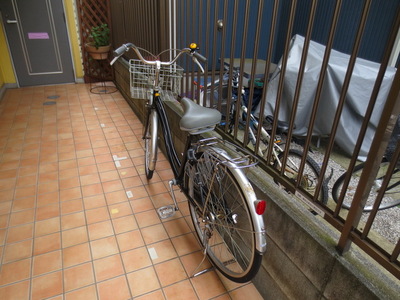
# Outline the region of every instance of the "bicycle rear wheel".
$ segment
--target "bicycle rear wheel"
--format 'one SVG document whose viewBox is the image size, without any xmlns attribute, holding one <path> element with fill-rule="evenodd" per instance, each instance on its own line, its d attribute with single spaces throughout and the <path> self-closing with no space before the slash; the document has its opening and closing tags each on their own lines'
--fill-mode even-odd
<svg viewBox="0 0 400 300">
<path fill-rule="evenodd" d="M 381 203 L 379 207 L 379 210 L 390 208 L 400 204 L 400 169 L 396 168 L 392 174 Z M 375 179 L 365 206 L 363 211 L 368 212 L 372 210 L 373 206 L 384 180 L 387 175 L 387 171 L 389 166 L 389 162 L 381 162 L 378 172 Z M 358 185 L 365 163 L 361 163 L 355 167 L 343 200 L 342 207 L 349 209 Z M 332 195 L 335 202 L 337 203 L 342 190 L 344 181 L 347 173 L 343 173 L 338 179 L 333 186 Z"/>
<path fill-rule="evenodd" d="M 230 169 L 219 163 L 218 159 L 204 152 L 196 162 L 188 162 L 185 171 L 185 183 L 190 197 L 196 201 L 196 205 L 189 200 L 189 205 L 191 216 L 196 232 L 212 263 L 224 276 L 235 282 L 247 282 L 255 276 L 261 264 L 262 254 L 256 248 L 256 240 L 254 222 L 251 215 L 245 193 L 240 186 L 239 182 Z"/>
<path fill-rule="evenodd" d="M 145 128 L 145 132 L 143 138 L 145 141 L 145 171 L 147 179 L 152 179 L 157 159 L 157 138 L 158 120 L 156 111 L 153 109 L 151 109 L 146 124 Z"/>
<path fill-rule="evenodd" d="M 314 195 L 317 187 L 318 179 L 320 172 L 320 168 L 317 163 L 311 157 L 307 155 L 302 177 L 301 178 L 300 186 L 306 191 L 312 195 Z M 302 151 L 295 149 L 289 149 L 284 175 L 293 180 L 297 181 L 299 176 L 298 169 L 299 171 L 301 160 L 303 155 Z M 318 196 L 318 199 L 321 203 L 326 204 L 328 200 L 328 188 L 327 183 L 324 182 L 322 185 L 321 190 Z M 283 153 L 279 157 L 279 162 L 275 160 L 274 167 L 280 171 L 281 169 L 280 165 L 282 165 Z"/>
</svg>

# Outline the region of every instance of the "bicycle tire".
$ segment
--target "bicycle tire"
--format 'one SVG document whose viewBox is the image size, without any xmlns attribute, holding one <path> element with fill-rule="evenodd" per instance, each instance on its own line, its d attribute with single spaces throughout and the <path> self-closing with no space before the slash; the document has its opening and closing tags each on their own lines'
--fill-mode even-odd
<svg viewBox="0 0 400 300">
<path fill-rule="evenodd" d="M 256 240 L 254 222 L 251 215 L 245 193 L 241 188 L 237 178 L 229 168 L 219 163 L 218 159 L 204 151 L 196 162 L 187 162 L 185 173 L 185 183 L 190 197 L 200 205 L 195 205 L 189 200 L 189 208 L 193 224 L 201 245 L 205 248 L 206 252 L 212 263 L 224 276 L 235 282 L 242 283 L 251 280 L 259 270 L 263 254 L 256 249 Z"/>
<path fill-rule="evenodd" d="M 158 125 L 157 118 L 157 114 L 155 110 L 151 110 L 148 116 L 143 137 L 145 141 L 145 172 L 147 179 L 152 179 L 157 159 L 157 131 Z"/>
<path fill-rule="evenodd" d="M 299 186 L 312 195 L 313 195 L 318 182 L 318 178 L 320 174 L 320 168 L 317 162 L 308 155 L 307 154 L 303 173 L 302 180 Z M 285 168 L 285 175 L 290 179 L 297 181 L 297 171 L 300 165 L 303 155 L 303 151 L 296 149 L 289 149 L 287 160 L 287 164 Z M 328 200 L 328 186 L 325 181 L 322 185 L 320 193 L 318 199 L 322 204 L 327 204 Z M 280 171 L 280 166 L 276 160 L 273 167 Z M 282 164 L 283 156 L 283 152 L 277 157 Z"/>
<path fill-rule="evenodd" d="M 395 168 L 385 192 L 378 210 L 387 209 L 396 206 L 400 204 L 400 169 Z M 376 178 L 370 192 L 370 195 L 362 212 L 370 212 L 379 192 L 379 189 L 386 175 L 389 166 L 389 162 L 383 161 L 380 165 Z M 349 209 L 356 190 L 358 185 L 359 179 L 366 163 L 362 163 L 354 167 L 349 185 L 344 196 L 342 207 Z M 337 204 L 347 172 L 338 178 L 333 187 L 332 192 L 333 199 Z"/>
</svg>

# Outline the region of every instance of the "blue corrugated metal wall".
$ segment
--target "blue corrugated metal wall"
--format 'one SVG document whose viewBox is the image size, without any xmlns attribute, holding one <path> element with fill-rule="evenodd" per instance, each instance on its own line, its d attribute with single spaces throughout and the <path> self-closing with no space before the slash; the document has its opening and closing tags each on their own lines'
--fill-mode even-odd
<svg viewBox="0 0 400 300">
<path fill-rule="evenodd" d="M 240 57 L 242 50 L 242 40 L 246 41 L 245 57 L 252 57 L 255 45 L 254 40 L 260 1 L 263 5 L 261 39 L 259 44 L 258 58 L 265 58 L 271 26 L 270 21 L 274 0 L 240 0 L 235 1 L 213 0 L 196 0 L 192 1 L 178 0 L 178 30 L 184 31 L 177 35 L 186 36 L 185 41 L 181 40 L 179 47 L 185 47 L 186 43 L 195 39 L 202 45 L 202 51 L 209 57 L 222 57 L 220 44 L 225 43 L 225 52 L 224 57 L 229 57 L 232 49 L 230 44 L 234 35 L 236 40 L 233 50 L 235 57 Z M 381 60 L 385 45 L 391 29 L 396 14 L 400 4 L 400 0 L 373 0 L 358 57 L 377 62 Z M 288 33 L 292 36 L 296 34 L 305 35 L 310 13 L 311 0 L 299 0 L 295 2 L 291 0 L 280 0 L 274 49 L 273 61 L 277 62 L 282 55 L 285 39 L 288 32 L 288 23 L 291 5 L 296 4 L 296 13 L 292 31 Z M 341 52 L 348 53 L 352 52 L 354 38 L 356 34 L 365 0 L 344 0 L 341 8 L 339 20 L 334 42 L 333 48 Z M 317 11 L 311 39 L 323 44 L 327 40 L 336 1 L 332 0 L 318 0 Z M 222 31 L 216 31 L 216 23 L 218 19 L 223 19 L 225 8 L 227 18 L 224 24 L 227 33 L 224 42 L 222 38 Z M 247 31 L 245 31 L 245 13 L 247 7 L 249 12 Z M 193 20 L 192 15 L 199 19 Z M 235 5 L 238 13 L 235 15 Z"/>
<path fill-rule="evenodd" d="M 376 62 L 380 62 L 395 17 L 400 4 L 400 0 L 374 0 L 372 2 L 368 18 L 359 53 L 359 57 Z M 336 50 L 346 53 L 351 53 L 361 14 L 365 0 L 352 0 L 350 1 L 343 1 L 333 47 Z M 315 24 L 312 35 L 312 39 L 324 45 L 327 39 L 335 3 L 335 1 L 323 0 L 318 2 Z M 309 12 L 310 0 L 299 0 L 297 6 L 296 19 L 294 27 L 294 33 L 305 34 Z"/>
</svg>

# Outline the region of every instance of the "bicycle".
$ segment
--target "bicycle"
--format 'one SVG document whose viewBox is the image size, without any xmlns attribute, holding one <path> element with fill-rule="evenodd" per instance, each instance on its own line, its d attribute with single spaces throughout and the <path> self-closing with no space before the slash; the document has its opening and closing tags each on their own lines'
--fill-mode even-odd
<svg viewBox="0 0 400 300">
<path fill-rule="evenodd" d="M 381 198 L 379 205 L 378 210 L 384 210 L 396 206 L 400 204 L 400 166 L 398 160 L 391 165 L 392 160 L 398 158 L 394 157 L 397 143 L 400 139 L 400 117 L 398 117 L 396 122 L 383 158 L 380 164 L 366 203 L 363 209 L 363 212 L 371 212 L 376 200 L 377 199 Z M 343 197 L 342 207 L 349 209 L 365 165 L 365 163 L 358 164 L 360 165 L 355 166 L 352 172 L 350 181 L 347 187 Z M 335 202 L 338 204 L 347 174 L 347 172 L 340 176 L 334 184 L 332 191 L 332 195 Z"/>
<path fill-rule="evenodd" d="M 400 169 L 396 166 L 393 171 L 389 170 L 390 162 L 384 159 L 380 164 L 376 177 L 373 182 L 371 190 L 365 206 L 362 212 L 368 212 L 372 211 L 375 202 L 380 193 L 383 193 L 382 200 L 379 205 L 378 210 L 384 210 L 396 206 L 400 204 Z M 350 181 L 345 193 L 342 205 L 345 209 L 349 209 L 355 193 L 362 173 L 366 163 L 357 164 L 352 172 Z M 338 203 L 340 195 L 347 173 L 347 172 L 339 177 L 335 183 L 332 190 L 332 195 L 335 202 Z"/>
<path fill-rule="evenodd" d="M 255 85 L 258 91 L 257 96 L 253 98 L 252 105 L 252 111 L 248 113 L 248 98 L 250 94 L 249 88 L 243 88 L 240 92 L 241 105 L 237 111 L 237 102 L 239 91 L 239 85 L 240 71 L 238 67 L 233 67 L 231 81 L 231 87 L 229 85 L 229 64 L 224 64 L 225 72 L 222 77 L 222 83 L 218 78 L 213 84 L 209 83 L 200 90 L 200 103 L 207 105 L 214 103 L 213 108 L 218 106 L 213 100 L 220 101 L 222 109 L 229 112 L 226 118 L 230 134 L 237 119 L 240 125 L 244 127 L 249 120 L 249 128 L 248 132 L 249 138 L 249 142 L 255 147 L 257 134 L 260 123 L 253 113 L 261 97 L 261 93 L 262 83 L 258 80 Z M 317 162 L 311 156 L 306 155 L 303 172 L 300 177 L 299 171 L 300 165 L 304 152 L 298 149 L 289 148 L 284 173 L 287 177 L 293 181 L 300 180 L 300 187 L 307 192 L 314 195 L 320 173 L 320 168 Z M 281 171 L 283 165 L 284 151 L 282 137 L 287 131 L 289 127 L 288 123 L 278 120 L 277 123 L 277 133 L 273 142 L 272 148 L 271 163 L 276 170 Z M 271 136 L 266 127 L 261 124 L 260 144 L 258 150 L 258 155 L 266 160 L 268 154 L 268 147 L 271 141 Z M 328 182 L 324 179 L 318 199 L 322 203 L 327 205 L 328 199 Z M 267 116 L 265 120 L 272 125 L 274 121 L 272 116 Z M 230 93 L 233 97 L 230 100 L 226 99 Z M 231 93 L 227 92 L 229 88 L 232 88 Z M 244 74 L 245 77 L 249 78 L 249 74 Z M 218 98 L 221 92 L 221 99 Z M 229 105 L 229 109 L 225 108 Z"/>
<path fill-rule="evenodd" d="M 199 61 L 205 63 L 206 59 L 197 52 L 197 45 L 193 44 L 179 51 L 170 61 L 146 60 L 142 55 L 140 49 L 131 43 L 123 45 L 114 51 L 114 61 L 130 49 L 134 51 L 142 64 L 140 68 L 134 61 L 130 70 L 134 80 L 138 80 L 147 95 L 147 116 L 144 127 L 146 177 L 151 180 L 157 159 L 157 150 L 158 124 L 162 129 L 167 156 L 175 177 L 169 183 L 174 205 L 164 207 L 158 210 L 161 218 L 169 217 L 179 209 L 172 186 L 178 185 L 188 199 L 191 217 L 196 233 L 203 248 L 204 258 L 208 256 L 215 267 L 225 276 L 234 282 L 245 282 L 251 280 L 259 270 L 263 254 L 266 250 L 266 231 L 262 215 L 265 210 L 265 201 L 257 199 L 254 191 L 244 172 L 257 164 L 255 157 L 244 150 L 219 138 L 200 138 L 199 135 L 212 131 L 221 119 L 221 115 L 217 110 L 200 106 L 187 98 L 182 98 L 183 115 L 180 121 L 180 129 L 188 134 L 182 157 L 179 157 L 172 141 L 172 135 L 163 102 L 163 88 L 173 90 L 174 83 L 163 84 L 171 81 L 170 75 L 180 68 L 176 64 L 179 57 L 184 54 L 189 55 L 204 73 L 203 68 Z"/>
</svg>

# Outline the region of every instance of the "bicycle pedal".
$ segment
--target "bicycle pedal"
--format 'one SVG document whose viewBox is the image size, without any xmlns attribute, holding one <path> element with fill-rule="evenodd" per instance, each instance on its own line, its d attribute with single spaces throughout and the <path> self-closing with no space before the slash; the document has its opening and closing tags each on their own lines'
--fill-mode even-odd
<svg viewBox="0 0 400 300">
<path fill-rule="evenodd" d="M 157 211 L 161 219 L 166 219 L 171 217 L 174 216 L 176 211 L 174 206 L 172 205 L 166 205 L 168 206 L 164 206 L 157 209 Z"/>
</svg>

